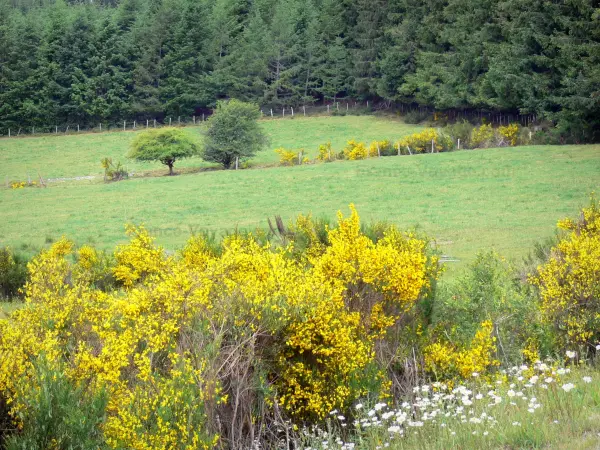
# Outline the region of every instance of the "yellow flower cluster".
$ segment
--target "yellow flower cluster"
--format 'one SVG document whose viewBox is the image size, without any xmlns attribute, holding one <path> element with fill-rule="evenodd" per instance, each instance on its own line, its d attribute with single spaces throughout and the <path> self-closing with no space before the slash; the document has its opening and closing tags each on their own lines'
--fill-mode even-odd
<svg viewBox="0 0 600 450">
<path fill-rule="evenodd" d="M 12 189 L 19 189 L 27 187 L 35 187 L 39 184 L 35 181 L 28 182 L 24 181 L 17 181 L 15 182 L 11 182 L 11 184 L 10 185 Z"/>
<path fill-rule="evenodd" d="M 545 320 L 553 325 L 565 344 L 594 346 L 600 339 L 600 257 L 600 204 L 593 197 L 590 206 L 582 210 L 581 217 L 578 222 L 567 219 L 559 222 L 558 227 L 569 232 L 552 250 L 549 260 L 538 268 L 537 274 L 530 277 L 530 281 L 539 288 L 542 314 Z"/>
<path fill-rule="evenodd" d="M 426 255 L 426 242 L 389 226 L 378 243 L 361 234 L 358 213 L 353 208 L 349 219 L 339 215 L 338 227 L 326 230 L 328 237 L 323 241 L 310 217 L 300 216 L 292 228 L 306 239 L 304 250 L 298 254 L 293 241 L 282 248 L 259 244 L 252 235 L 232 235 L 224 240 L 219 251 L 212 251 L 201 236 L 192 237 L 182 252 L 168 257 L 143 228 L 127 227 L 131 242 L 116 249 L 113 263 L 89 246 L 80 247 L 75 256 L 72 242 L 62 239 L 33 259 L 29 266 L 30 278 L 25 287 L 26 305 L 0 323 L 0 395 L 8 400 L 13 418 L 18 421 L 27 406 L 25 392 L 35 385 L 35 361 L 42 355 L 52 369 L 61 370 L 70 381 L 91 393 L 108 393 L 107 419 L 102 429 L 107 444 L 114 448 L 155 449 L 162 448 L 211 448 L 219 438 L 207 405 L 218 406 L 235 394 L 229 366 L 233 349 L 241 349 L 252 359 L 252 371 L 260 369 L 270 386 L 265 390 L 269 404 L 278 403 L 292 416 L 302 420 L 323 418 L 332 409 L 346 407 L 375 384 L 388 385 L 383 373 L 374 368 L 376 342 L 416 303 L 438 264 L 436 259 Z M 116 290 L 101 290 L 95 282 L 109 274 L 121 284 Z"/>
<path fill-rule="evenodd" d="M 308 158 L 303 156 L 304 152 L 304 149 L 294 150 L 290 150 L 282 147 L 275 150 L 276 153 L 280 155 L 280 164 L 286 166 L 290 166 L 303 164 L 309 162 Z"/>
<path fill-rule="evenodd" d="M 388 140 L 385 140 L 381 141 L 372 141 L 369 147 L 369 156 L 380 156 L 391 150 L 392 147 L 390 142 Z"/>
<path fill-rule="evenodd" d="M 331 142 L 330 141 L 325 144 L 323 144 L 319 145 L 318 151 L 317 160 L 324 162 L 332 161 L 336 159 L 337 156 L 332 148 Z"/>
<path fill-rule="evenodd" d="M 353 140 L 348 141 L 346 146 L 343 150 L 343 155 L 345 159 L 350 160 L 359 160 L 364 159 L 368 157 L 368 150 L 366 146 L 363 142 L 357 142 Z"/>
<path fill-rule="evenodd" d="M 395 147 L 401 151 L 410 148 L 410 153 L 425 153 L 432 152 L 432 141 L 433 143 L 433 150 L 438 152 L 444 149 L 443 137 L 433 128 L 426 128 L 421 132 L 410 135 L 403 138 L 396 142 Z"/>
<path fill-rule="evenodd" d="M 510 146 L 516 146 L 517 144 L 518 136 L 519 132 L 519 128 L 518 124 L 514 123 L 507 126 L 501 126 L 498 128 L 498 132 L 502 137 L 506 139 Z"/>
<path fill-rule="evenodd" d="M 499 365 L 499 363 L 494 357 L 496 350 L 495 342 L 496 338 L 492 335 L 493 329 L 493 325 L 491 321 L 484 321 L 472 340 L 468 348 L 461 349 L 449 343 L 441 342 L 437 342 L 429 345 L 424 349 L 425 365 L 426 371 L 440 380 L 450 380 L 458 378 L 466 379 L 471 377 L 475 374 L 482 374 Z"/>
<path fill-rule="evenodd" d="M 473 148 L 484 147 L 490 146 L 494 137 L 495 133 L 493 128 L 491 124 L 482 124 L 481 126 L 473 129 L 471 135 L 470 143 Z"/>
</svg>

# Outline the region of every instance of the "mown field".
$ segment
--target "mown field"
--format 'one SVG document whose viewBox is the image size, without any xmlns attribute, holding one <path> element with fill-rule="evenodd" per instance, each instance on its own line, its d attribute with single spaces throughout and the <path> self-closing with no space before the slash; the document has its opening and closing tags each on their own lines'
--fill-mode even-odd
<svg viewBox="0 0 600 450">
<path fill-rule="evenodd" d="M 281 167 L 251 170 L 205 172 L 172 177 L 141 178 L 106 185 L 99 180 L 53 184 L 47 189 L 1 190 L 2 220 L 0 227 L 0 243 L 32 253 L 39 247 L 65 234 L 79 243 L 92 243 L 107 250 L 125 239 L 123 225 L 127 223 L 145 224 L 166 248 L 174 249 L 183 244 L 192 232 L 204 230 L 218 234 L 226 230 L 265 227 L 267 218 L 277 214 L 288 220 L 302 212 L 333 219 L 337 210 L 347 211 L 348 203 L 355 203 L 364 220 L 387 220 L 405 228 L 416 227 L 436 238 L 443 252 L 457 260 L 453 265 L 459 267 L 471 260 L 479 249 L 495 248 L 507 257 L 520 257 L 527 253 L 534 242 L 552 234 L 557 219 L 574 214 L 600 184 L 600 145 L 554 147 L 544 146 L 494 149 L 340 162 L 289 168 Z M 98 162 L 102 155 L 117 159 L 125 153 L 132 133 L 109 133 L 77 136 L 0 140 L 1 168 L 6 173 L 25 172 L 36 164 L 50 176 L 70 176 L 101 173 Z M 412 128 L 396 121 L 371 117 L 332 117 L 262 122 L 270 131 L 273 146 L 313 148 L 330 138 L 339 149 L 347 138 L 371 139 L 409 132 Z M 272 150 L 258 156 L 257 161 L 273 161 Z M 159 166 L 136 164 L 136 168 L 155 168 Z M 196 164 L 200 161 L 189 160 L 180 166 Z"/>
<path fill-rule="evenodd" d="M 106 157 L 112 158 L 114 162 L 120 161 L 132 172 L 166 170 L 160 163 L 148 163 L 132 161 L 126 158 L 130 142 L 137 132 L 116 132 L 58 135 L 51 135 L 29 138 L 0 139 L 0 181 L 27 180 L 28 175 L 35 179 L 40 175 L 45 178 L 68 178 L 84 176 L 102 176 L 103 170 L 99 161 Z M 308 156 L 312 158 L 317 154 L 318 145 L 331 141 L 334 147 L 341 149 L 349 139 L 369 141 L 377 139 L 395 139 L 422 129 L 417 125 L 408 125 L 398 120 L 368 116 L 356 116 L 336 117 L 327 117 L 266 120 L 260 121 L 271 141 L 269 147 L 254 157 L 250 164 L 256 165 L 277 163 L 279 157 L 273 150 L 278 147 L 295 148 L 304 148 Z M 198 158 L 191 158 L 176 163 L 176 168 L 206 167 L 211 165 Z M 203 126 L 184 128 L 201 142 Z"/>
</svg>

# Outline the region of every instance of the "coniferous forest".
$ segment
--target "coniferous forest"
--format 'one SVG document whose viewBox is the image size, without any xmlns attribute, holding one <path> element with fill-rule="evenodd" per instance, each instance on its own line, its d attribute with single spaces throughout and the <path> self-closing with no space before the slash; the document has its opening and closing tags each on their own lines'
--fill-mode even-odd
<svg viewBox="0 0 600 450">
<path fill-rule="evenodd" d="M 421 105 L 440 111 L 472 110 L 527 114 L 554 123 L 564 141 L 585 142 L 600 140 L 600 8 L 596 0 L 235 0 L 108 0 L 66 3 L 62 0 L 0 0 L 0 129 L 74 123 L 83 124 L 176 116 L 189 116 L 213 107 L 219 99 L 233 97 L 271 107 L 304 105 L 348 99 L 383 103 Z"/>
</svg>

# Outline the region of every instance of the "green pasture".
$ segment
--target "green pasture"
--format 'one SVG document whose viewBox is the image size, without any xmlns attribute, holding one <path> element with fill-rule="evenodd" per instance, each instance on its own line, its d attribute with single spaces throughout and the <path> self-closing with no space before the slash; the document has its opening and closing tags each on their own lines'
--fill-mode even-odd
<svg viewBox="0 0 600 450">
<path fill-rule="evenodd" d="M 88 176 L 96 176 L 99 182 L 104 171 L 99 161 L 106 157 L 112 158 L 114 162 L 120 161 L 132 172 L 163 170 L 167 173 L 167 168 L 159 163 L 148 163 L 131 161 L 126 158 L 130 142 L 137 133 L 133 131 L 114 131 L 116 132 L 48 135 L 33 137 L 0 139 L 0 183 L 5 184 L 7 180 L 12 181 L 45 178 L 70 178 Z M 316 156 L 319 145 L 331 140 L 334 149 L 341 150 L 350 138 L 367 142 L 378 139 L 395 139 L 420 130 L 422 126 L 405 124 L 399 120 L 373 116 L 324 116 L 310 118 L 299 117 L 282 119 L 267 119 L 260 122 L 270 138 L 270 144 L 266 149 L 256 155 L 250 163 L 254 165 L 265 165 L 276 163 L 279 157 L 273 150 L 279 147 L 296 149 L 302 147 L 310 158 Z M 199 157 L 178 161 L 175 165 L 175 169 L 214 166 L 203 161 Z M 196 136 L 201 143 L 203 126 L 184 128 L 187 132 Z"/>
<path fill-rule="evenodd" d="M 480 150 L 316 164 L 298 167 L 278 167 L 248 170 L 203 172 L 172 177 L 156 177 L 133 179 L 116 183 L 74 183 L 54 184 L 49 188 L 1 189 L 0 196 L 2 219 L 0 226 L 0 243 L 30 253 L 64 234 L 79 244 L 90 243 L 108 250 L 125 240 L 124 223 L 145 224 L 166 248 L 172 250 L 182 245 L 192 233 L 204 230 L 218 235 L 227 230 L 266 227 L 266 218 L 281 215 L 287 222 L 301 212 L 334 219 L 337 211 L 348 212 L 348 204 L 355 203 L 363 221 L 387 220 L 405 228 L 417 227 L 436 239 L 443 253 L 459 261 L 449 263 L 458 268 L 472 259 L 478 250 L 494 248 L 507 257 L 521 257 L 529 251 L 533 243 L 552 234 L 557 220 L 566 216 L 576 216 L 579 208 L 587 203 L 589 194 L 600 186 L 600 145 L 581 146 L 539 146 Z M 378 123 L 377 119 L 367 118 L 368 124 Z M 104 139 L 124 136 L 114 133 Z M 306 137 L 318 143 L 322 138 Z M 102 135 L 91 135 L 92 139 L 101 139 Z M 275 122 L 264 124 L 275 128 Z"/>
</svg>

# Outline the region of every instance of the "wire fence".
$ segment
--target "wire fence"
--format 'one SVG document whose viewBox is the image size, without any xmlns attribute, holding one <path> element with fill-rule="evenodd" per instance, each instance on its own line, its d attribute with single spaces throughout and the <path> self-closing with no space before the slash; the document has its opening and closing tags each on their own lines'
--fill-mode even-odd
<svg viewBox="0 0 600 450">
<path fill-rule="evenodd" d="M 323 115 L 368 114 L 379 111 L 385 111 L 395 113 L 401 116 L 418 113 L 423 116 L 424 121 L 426 117 L 433 118 L 434 123 L 454 122 L 464 120 L 472 122 L 484 122 L 502 126 L 514 123 L 529 127 L 537 123 L 537 118 L 535 114 L 524 114 L 489 111 L 478 109 L 468 109 L 440 111 L 433 108 L 416 104 L 409 104 L 381 102 L 341 100 L 327 103 L 293 106 L 268 106 L 260 108 L 262 119 L 280 119 Z M 201 126 L 212 114 L 211 109 L 197 115 L 187 116 L 168 116 L 155 118 L 127 119 L 116 121 L 99 121 L 95 123 L 88 122 L 84 125 L 76 122 L 42 126 L 19 126 L 0 128 L 0 138 L 14 138 L 37 135 L 57 135 L 125 131 L 132 131 L 169 126 Z"/>
</svg>

